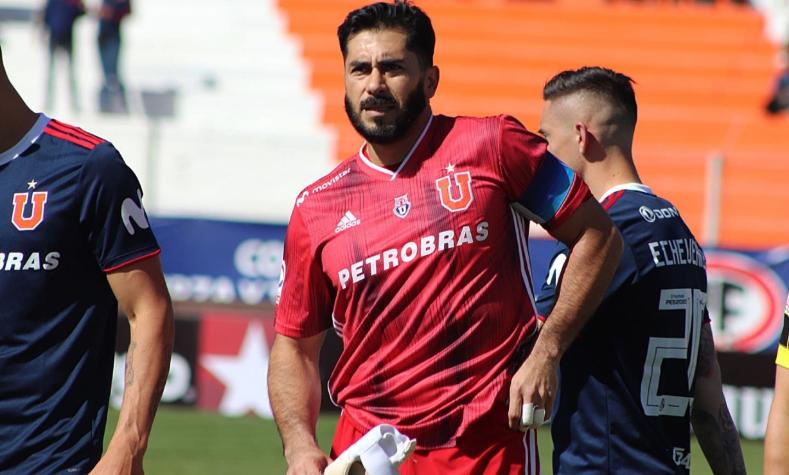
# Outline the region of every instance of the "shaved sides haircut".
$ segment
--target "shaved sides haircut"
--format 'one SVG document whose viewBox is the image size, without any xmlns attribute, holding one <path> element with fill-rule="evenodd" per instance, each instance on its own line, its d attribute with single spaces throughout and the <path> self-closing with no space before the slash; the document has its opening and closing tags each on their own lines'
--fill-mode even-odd
<svg viewBox="0 0 789 475">
<path fill-rule="evenodd" d="M 543 91 L 543 100 L 554 100 L 577 93 L 592 93 L 613 106 L 616 117 L 612 118 L 617 122 L 628 125 L 634 130 L 637 120 L 637 107 L 634 90 L 632 86 L 634 82 L 630 77 L 607 68 L 599 67 L 583 67 L 576 70 L 566 70 L 556 75 L 545 84 Z"/>
</svg>

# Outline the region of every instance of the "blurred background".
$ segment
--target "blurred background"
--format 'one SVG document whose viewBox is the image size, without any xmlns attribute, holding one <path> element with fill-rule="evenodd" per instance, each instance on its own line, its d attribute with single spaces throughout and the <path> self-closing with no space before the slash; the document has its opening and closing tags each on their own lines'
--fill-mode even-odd
<svg viewBox="0 0 789 475">
<path fill-rule="evenodd" d="M 0 40 L 9 77 L 32 108 L 111 140 L 143 182 L 145 204 L 163 249 L 162 260 L 177 314 L 177 340 L 168 383 L 146 462 L 148 473 L 283 473 L 284 466 L 268 403 L 265 380 L 285 225 L 298 192 L 358 150 L 361 140 L 349 126 L 342 105 L 342 65 L 335 30 L 347 12 L 368 2 L 344 0 L 0 0 Z M 751 471 L 761 472 L 761 445 L 772 395 L 775 350 L 789 278 L 789 3 L 785 0 L 722 1 L 591 0 L 417 0 L 432 18 L 437 34 L 436 62 L 443 74 L 433 110 L 450 115 L 514 114 L 531 130 L 538 130 L 543 82 L 563 69 L 597 64 L 624 72 L 635 80 L 639 112 L 634 154 L 644 182 L 676 205 L 708 254 L 709 307 L 729 405 L 744 441 Z M 538 228 L 532 230 L 531 251 L 536 282 L 543 278 L 553 245 Z M 336 415 L 327 399 L 319 426 L 321 443 L 328 444 Z M 335 337 L 327 341 L 322 362 L 325 379 L 341 347 Z M 123 366 L 129 330 L 120 325 L 116 369 Z M 123 371 L 116 371 L 112 400 L 120 402 Z M 706 473 L 701 451 L 696 447 L 693 473 Z M 545 470 L 551 441 L 541 438 Z"/>
</svg>

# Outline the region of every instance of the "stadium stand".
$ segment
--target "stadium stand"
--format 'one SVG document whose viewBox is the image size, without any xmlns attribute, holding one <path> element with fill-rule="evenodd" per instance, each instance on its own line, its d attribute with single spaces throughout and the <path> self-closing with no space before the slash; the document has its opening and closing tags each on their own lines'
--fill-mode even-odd
<svg viewBox="0 0 789 475">
<path fill-rule="evenodd" d="M 75 37 L 83 113 L 76 117 L 68 107 L 64 80 L 59 86 L 55 108 L 46 113 L 112 139 L 139 177 L 146 191 L 146 207 L 157 215 L 286 222 L 299 189 L 331 169 L 332 135 L 321 122 L 322 99 L 308 89 L 307 70 L 294 43 L 286 34 L 282 15 L 272 0 L 235 0 L 221 3 L 183 0 L 134 0 L 132 14 L 124 25 L 124 56 L 121 62 L 129 92 L 130 116 L 98 115 L 98 88 L 102 80 L 96 47 L 96 22 L 86 16 L 78 22 Z M 0 0 L 0 29 L 5 63 L 17 87 L 33 109 L 43 110 L 46 55 L 46 44 L 33 28 L 32 13 L 44 3 L 38 0 Z M 175 92 L 175 116 L 161 120 L 156 133 L 145 114 L 140 92 L 168 92 Z M 155 154 L 151 171 L 147 160 L 151 149 Z"/>
<path fill-rule="evenodd" d="M 441 85 L 434 103 L 436 111 L 449 114 L 487 115 L 505 112 L 515 115 L 530 129 L 537 130 L 541 105 L 541 89 L 545 80 L 560 70 L 594 64 L 624 71 L 636 80 L 640 110 L 635 152 L 644 179 L 659 193 L 672 199 L 698 236 L 703 235 L 705 168 L 712 153 L 725 158 L 721 190 L 720 243 L 731 246 L 760 247 L 789 244 L 789 219 L 785 219 L 789 193 L 785 177 L 789 175 L 789 122 L 786 117 L 769 118 L 762 110 L 776 72 L 774 60 L 778 48 L 764 37 L 763 19 L 754 9 L 737 4 L 643 3 L 561 0 L 540 2 L 424 0 L 418 3 L 432 16 L 438 37 L 436 60 L 442 71 Z M 342 105 L 343 89 L 340 58 L 335 31 L 346 12 L 367 2 L 349 0 L 277 0 L 288 19 L 287 28 L 299 40 L 303 56 L 311 66 L 310 85 L 325 98 L 324 123 L 337 133 L 335 155 L 338 160 L 357 151 L 360 140 L 348 124 Z"/>
</svg>

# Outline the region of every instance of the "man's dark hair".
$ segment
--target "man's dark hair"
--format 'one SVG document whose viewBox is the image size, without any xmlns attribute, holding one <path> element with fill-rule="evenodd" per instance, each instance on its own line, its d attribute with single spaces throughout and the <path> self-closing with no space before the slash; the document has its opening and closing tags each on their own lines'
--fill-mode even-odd
<svg viewBox="0 0 789 475">
<path fill-rule="evenodd" d="M 423 69 L 432 66 L 435 46 L 435 34 L 429 17 L 419 8 L 413 5 L 407 0 L 396 0 L 392 3 L 379 2 L 365 6 L 350 12 L 338 29 L 338 36 L 340 48 L 344 58 L 347 54 L 347 44 L 350 37 L 365 30 L 398 29 L 403 31 L 406 35 L 406 48 L 417 55 Z"/>
<path fill-rule="evenodd" d="M 576 70 L 565 70 L 552 78 L 544 85 L 543 94 L 543 100 L 551 100 L 579 92 L 590 92 L 598 95 L 610 103 L 635 127 L 637 119 L 637 107 L 634 90 L 632 86 L 634 82 L 630 77 L 607 68 L 599 67 L 583 67 Z"/>
</svg>

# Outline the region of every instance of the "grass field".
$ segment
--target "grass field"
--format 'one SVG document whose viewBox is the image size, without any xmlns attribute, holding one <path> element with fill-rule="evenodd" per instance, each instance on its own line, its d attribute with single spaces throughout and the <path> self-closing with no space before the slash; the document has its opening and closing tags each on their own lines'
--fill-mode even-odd
<svg viewBox="0 0 789 475">
<path fill-rule="evenodd" d="M 251 417 L 231 418 L 190 409 L 163 407 L 158 412 L 145 461 L 146 474 L 189 475 L 225 475 L 260 474 L 265 475 L 284 474 L 286 468 L 277 431 L 273 421 Z M 754 441 L 743 441 L 743 448 L 749 473 L 761 474 L 763 443 Z M 318 425 L 318 438 L 322 447 L 328 451 L 337 416 L 325 415 L 320 418 Z M 550 474 L 550 436 L 548 430 L 541 430 L 539 442 L 544 475 Z M 694 440 L 691 474 L 711 474 L 700 449 Z M 112 432 L 117 416 L 117 411 L 111 411 L 107 428 L 107 441 Z"/>
</svg>

